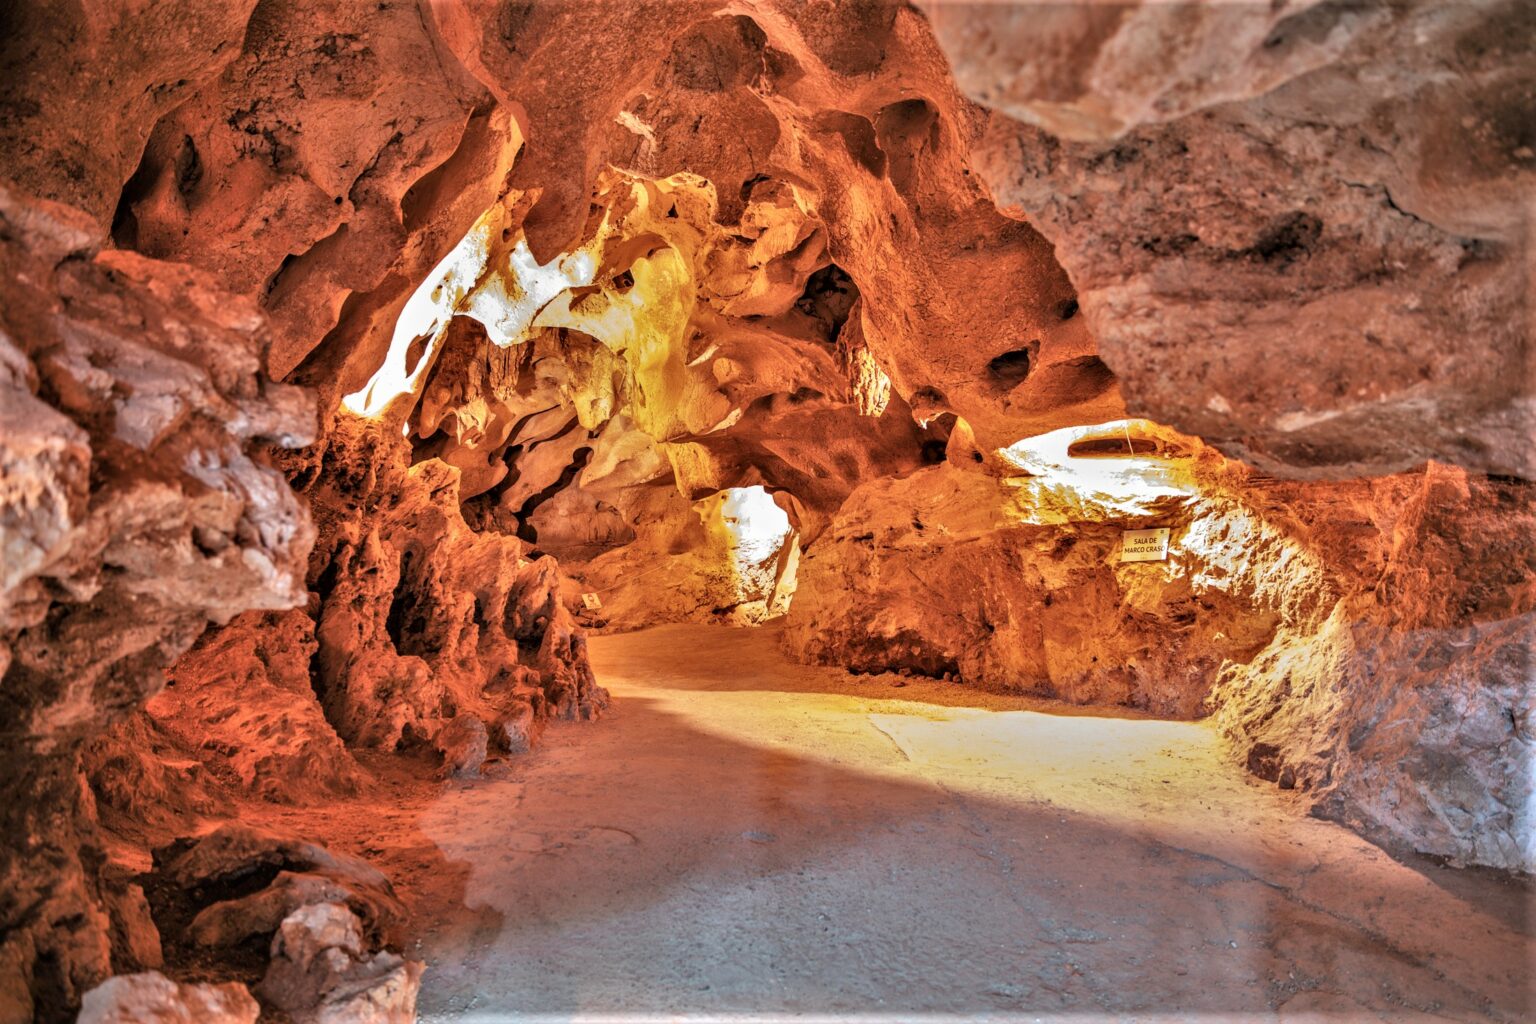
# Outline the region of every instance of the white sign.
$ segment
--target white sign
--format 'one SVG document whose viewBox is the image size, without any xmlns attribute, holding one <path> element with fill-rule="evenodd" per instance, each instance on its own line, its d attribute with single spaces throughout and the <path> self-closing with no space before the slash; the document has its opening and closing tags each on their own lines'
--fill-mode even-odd
<svg viewBox="0 0 1536 1024">
<path fill-rule="evenodd" d="M 592 610 L 601 609 L 602 603 L 597 593 L 586 592 L 581 594 L 581 600 L 585 609 Z"/>
<path fill-rule="evenodd" d="M 1149 529 L 1123 531 L 1120 561 L 1129 562 L 1163 561 L 1167 556 L 1170 534 L 1170 528 L 1155 528 Z"/>
</svg>

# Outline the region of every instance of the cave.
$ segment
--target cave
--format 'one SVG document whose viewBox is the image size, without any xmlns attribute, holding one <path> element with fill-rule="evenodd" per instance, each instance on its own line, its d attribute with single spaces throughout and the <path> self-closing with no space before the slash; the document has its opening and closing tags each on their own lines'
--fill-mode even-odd
<svg viewBox="0 0 1536 1024">
<path fill-rule="evenodd" d="M 384 1024 L 578 1020 L 1530 1020 L 1536 864 L 1536 415 L 1531 306 L 1536 20 L 1528 3 L 951 3 L 940 0 L 304 0 L 13 0 L 0 20 L 0 1024 Z"/>
</svg>

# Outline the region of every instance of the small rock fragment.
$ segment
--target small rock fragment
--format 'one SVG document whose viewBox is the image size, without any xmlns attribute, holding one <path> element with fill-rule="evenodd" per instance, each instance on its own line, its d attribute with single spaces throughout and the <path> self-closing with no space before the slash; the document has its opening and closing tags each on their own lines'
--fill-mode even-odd
<svg viewBox="0 0 1536 1024">
<path fill-rule="evenodd" d="M 478 776 L 488 754 L 489 734 L 484 722 L 478 716 L 465 712 L 459 714 L 442 727 L 433 738 L 433 745 L 443 759 L 442 771 L 446 777 L 471 778 Z"/>
</svg>

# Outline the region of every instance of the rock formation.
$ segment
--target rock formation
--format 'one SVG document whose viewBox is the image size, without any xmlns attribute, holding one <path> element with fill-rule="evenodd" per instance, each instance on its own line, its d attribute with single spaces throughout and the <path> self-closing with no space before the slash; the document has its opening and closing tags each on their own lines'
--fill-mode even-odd
<svg viewBox="0 0 1536 1024">
<path fill-rule="evenodd" d="M 1141 421 L 1062 431 L 1004 450 L 1011 473 L 998 477 L 946 464 L 859 488 L 803 563 L 785 642 L 794 654 L 864 670 L 912 672 L 1088 704 L 1127 705 L 1175 718 L 1213 714 L 1251 771 L 1269 781 L 1313 794 L 1317 809 L 1389 844 L 1507 868 L 1529 868 L 1533 854 L 1529 643 L 1536 617 L 1536 495 L 1528 484 L 1491 480 L 1442 464 L 1377 480 L 1327 484 L 1266 478 L 1195 441 Z M 1170 530 L 1167 561 L 1121 562 L 1123 531 L 1152 527 Z"/>
<path fill-rule="evenodd" d="M 313 400 L 300 389 L 271 383 L 262 372 L 265 322 L 253 300 L 222 291 L 200 270 L 103 247 L 104 239 L 79 211 L 6 191 L 0 194 L 0 245 L 6 289 L 0 346 L 5 366 L 0 471 L 3 475 L 5 579 L 0 598 L 0 655 L 7 706 L 3 803 L 4 860 L 0 864 L 0 989 L 8 1020 L 75 1004 L 137 945 L 122 939 L 140 925 L 142 895 L 103 871 L 91 797 L 79 780 L 79 750 L 103 725 L 146 701 L 162 684 L 162 673 L 211 622 L 226 622 L 243 610 L 301 605 L 303 567 L 314 532 L 307 512 L 279 472 L 267 465 L 262 446 L 304 444 L 315 431 Z"/>
<path fill-rule="evenodd" d="M 78 1020 L 87 1024 L 256 1024 L 261 1007 L 242 984 L 232 982 L 216 985 L 187 983 L 179 984 L 156 971 L 114 976 L 86 994 Z"/>
<path fill-rule="evenodd" d="M 236 973 L 264 1003 L 302 1020 L 346 999 L 384 1019 L 409 1019 L 420 974 L 379 919 L 390 888 L 304 837 L 227 832 L 242 806 L 342 801 L 369 787 L 375 752 L 397 753 L 460 779 L 531 748 L 549 718 L 598 718 L 608 698 L 587 664 L 584 631 L 686 619 L 752 624 L 787 613 L 786 644 L 796 656 L 866 671 L 900 670 L 1179 717 L 1215 715 L 1240 763 L 1380 841 L 1500 869 L 1533 869 L 1530 632 L 1536 592 L 1530 343 L 1533 17 L 1518 3 L 1042 6 L 694 0 L 590 5 L 457 0 L 27 3 L 0 13 L 0 686 L 8 709 L 0 768 L 0 1021 L 141 1018 L 250 1020 L 252 995 L 186 976 L 183 939 L 262 947 Z M 168 861 L 235 833 L 242 885 L 190 908 L 163 899 Z M 1167 561 L 1119 562 L 1124 529 L 1168 528 Z M 125 849 L 168 851 L 156 868 L 124 861 Z"/>
<path fill-rule="evenodd" d="M 1429 3 L 1376 6 L 1308 2 L 1271 5 L 996 6 L 980 11 L 938 3 L 925 5 L 965 92 L 997 112 L 973 153 L 1001 208 L 1019 212 L 1049 238 L 1072 281 L 1099 351 L 1119 379 L 1131 409 L 1195 434 L 1271 473 L 1340 476 L 1398 471 L 1432 458 L 1487 472 L 1531 478 L 1530 197 L 1536 161 L 1529 125 L 1536 72 L 1514 54 L 1528 52 L 1536 27 L 1528 5 L 1497 0 L 1446 8 Z"/>
</svg>

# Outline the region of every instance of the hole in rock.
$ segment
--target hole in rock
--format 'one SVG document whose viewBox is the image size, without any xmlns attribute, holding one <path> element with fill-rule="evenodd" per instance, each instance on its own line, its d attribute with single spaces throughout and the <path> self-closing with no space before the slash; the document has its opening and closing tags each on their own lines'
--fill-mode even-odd
<svg viewBox="0 0 1536 1024">
<path fill-rule="evenodd" d="M 1018 385 L 1028 376 L 1039 351 L 1040 345 L 1039 341 L 1032 341 L 1026 347 L 1002 353 L 989 361 L 987 365 L 988 373 L 1000 388 L 1009 389 Z"/>
<path fill-rule="evenodd" d="M 941 136 L 938 110 L 922 98 L 912 98 L 888 105 L 880 110 L 875 119 L 874 127 L 879 148 L 887 155 L 890 181 L 902 193 L 911 192 L 918 185 L 920 167 L 938 150 Z"/>
<path fill-rule="evenodd" d="M 817 129 L 840 138 L 847 156 L 852 158 L 855 164 L 876 178 L 883 178 L 886 173 L 888 156 L 881 148 L 877 139 L 875 126 L 867 117 L 843 111 L 829 111 L 818 116 L 815 122 Z"/>
<path fill-rule="evenodd" d="M 816 322 L 826 343 L 835 344 L 859 297 L 859 289 L 851 277 L 843 268 L 833 262 L 807 277 L 805 288 L 795 303 L 796 309 Z"/>
<path fill-rule="evenodd" d="M 1265 229 L 1253 246 L 1244 252 L 1260 261 L 1268 263 L 1288 264 L 1307 254 L 1321 238 L 1323 223 L 1319 217 L 1299 211 L 1278 219 Z"/>
</svg>

